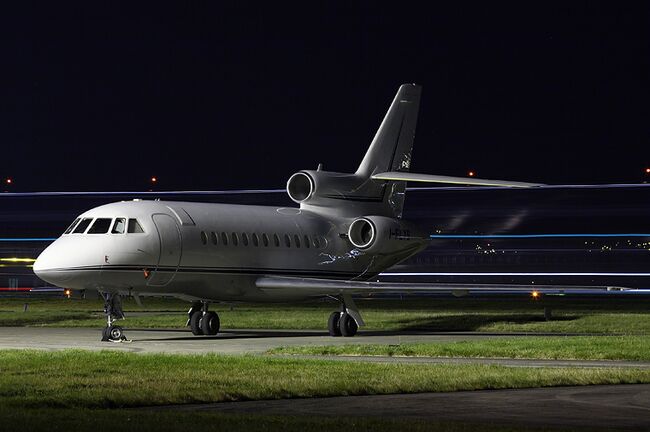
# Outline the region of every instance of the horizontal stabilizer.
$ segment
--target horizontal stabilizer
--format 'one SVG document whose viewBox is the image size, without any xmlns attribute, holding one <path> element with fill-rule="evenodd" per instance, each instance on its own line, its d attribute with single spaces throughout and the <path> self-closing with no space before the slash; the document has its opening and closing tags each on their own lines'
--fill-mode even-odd
<svg viewBox="0 0 650 432">
<path fill-rule="evenodd" d="M 407 172 L 385 172 L 374 174 L 371 178 L 375 180 L 402 181 L 421 182 L 470 185 L 485 186 L 517 187 L 524 188 L 530 187 L 543 186 L 543 184 L 510 181 L 481 179 L 475 178 L 446 176 L 419 174 Z"/>
<path fill-rule="evenodd" d="M 372 282 L 290 277 L 276 277 L 266 276 L 258 279 L 255 285 L 261 290 L 286 290 L 293 292 L 299 291 L 316 295 L 366 294 L 379 293 L 404 294 L 413 293 L 458 292 L 467 291 L 490 292 L 502 292 L 562 291 L 589 290 L 627 290 L 623 287 L 547 285 L 529 284 L 498 284 L 422 283 Z"/>
</svg>

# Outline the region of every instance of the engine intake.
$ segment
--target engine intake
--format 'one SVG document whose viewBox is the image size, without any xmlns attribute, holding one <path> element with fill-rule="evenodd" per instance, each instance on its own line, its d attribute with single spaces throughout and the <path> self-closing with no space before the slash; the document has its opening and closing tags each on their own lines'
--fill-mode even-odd
<svg viewBox="0 0 650 432">
<path fill-rule="evenodd" d="M 377 232 L 374 224 L 368 219 L 364 218 L 360 218 L 353 221 L 350 226 L 348 232 L 348 237 L 351 243 L 356 247 L 362 249 L 370 247 L 375 241 Z"/>
<path fill-rule="evenodd" d="M 290 177 L 287 183 L 287 193 L 292 200 L 297 203 L 301 203 L 311 197 L 314 191 L 314 182 L 308 174 L 302 172 L 298 172 Z"/>
</svg>

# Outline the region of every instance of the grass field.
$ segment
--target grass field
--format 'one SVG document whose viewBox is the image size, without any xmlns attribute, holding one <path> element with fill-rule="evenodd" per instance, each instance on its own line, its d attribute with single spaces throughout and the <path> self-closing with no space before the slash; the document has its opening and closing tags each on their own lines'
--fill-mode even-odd
<svg viewBox="0 0 650 432">
<path fill-rule="evenodd" d="M 575 385 L 629 383 L 650 383 L 650 370 L 635 369 L 549 368 L 512 368 L 495 365 L 463 364 L 443 364 L 433 365 L 360 363 L 318 360 L 284 359 L 252 356 L 176 355 L 73 351 L 46 352 L 23 350 L 0 351 L 0 405 L 4 408 L 118 408 L 241 400 L 347 395 L 426 392 Z"/>
<path fill-rule="evenodd" d="M 417 365 L 365 363 L 273 358 L 254 356 L 176 355 L 73 351 L 47 352 L 20 350 L 0 351 L 0 420 L 3 430 L 40 430 L 57 431 L 84 430 L 103 431 L 121 429 L 147 431 L 167 431 L 183 429 L 220 430 L 309 431 L 348 428 L 361 431 L 427 430 L 505 432 L 522 429 L 507 426 L 382 418 L 348 418 L 335 416 L 307 417 L 220 414 L 197 411 L 154 411 L 133 409 L 163 405 L 245 400 L 329 396 L 534 387 L 546 386 L 631 383 L 650 383 L 650 370 L 633 369 L 513 368 L 491 365 Z"/>
<path fill-rule="evenodd" d="M 563 297 L 548 297 L 538 301 L 521 298 L 489 299 L 474 297 L 458 299 L 359 300 L 358 304 L 367 323 L 366 330 L 402 330 L 567 333 L 593 333 L 650 335 L 650 300 L 635 298 L 616 299 L 606 298 L 591 299 Z M 293 304 L 265 305 L 240 304 L 212 306 L 220 315 L 222 328 L 279 329 L 325 329 L 328 314 L 337 307 L 332 301 Z M 104 322 L 101 302 L 97 300 L 63 299 L 30 300 L 27 312 L 23 312 L 25 299 L 0 299 L 0 326 L 17 325 L 39 325 L 69 327 L 101 327 Z M 181 301 L 156 299 L 146 301 L 143 309 L 130 300 L 124 301 L 127 318 L 123 326 L 134 328 L 184 328 L 189 304 Z M 553 308 L 553 320 L 545 321 L 543 313 L 543 307 Z"/>
<path fill-rule="evenodd" d="M 650 370 L 621 368 L 511 368 L 495 365 L 463 364 L 396 364 L 343 362 L 264 356 L 174 355 L 73 351 L 51 352 L 10 350 L 0 352 L 0 425 L 8 430 L 114 430 L 116 424 L 128 429 L 165 431 L 182 429 L 223 430 L 307 431 L 351 427 L 358 431 L 394 429 L 503 432 L 521 430 L 515 427 L 391 419 L 275 417 L 180 411 L 132 411 L 137 407 L 239 400 L 533 387 L 596 384 L 650 383 Z M 337 347 L 308 347 L 273 351 L 278 353 L 537 358 L 568 358 L 650 360 L 650 301 L 634 299 L 625 300 L 548 298 L 538 302 L 520 299 L 446 299 L 358 300 L 369 330 L 396 330 L 589 333 L 607 334 L 611 336 L 511 337 L 495 340 L 390 346 L 352 345 Z M 97 300 L 61 299 L 30 299 L 24 312 L 25 299 L 0 299 L 0 325 L 103 327 L 102 303 Z M 328 314 L 337 307 L 331 301 L 284 305 L 214 305 L 224 328 L 299 329 L 324 329 Z M 144 309 L 126 299 L 126 328 L 184 328 L 188 303 L 172 300 L 146 300 Z M 545 321 L 542 308 L 553 307 L 553 320 Z"/>
<path fill-rule="evenodd" d="M 276 348 L 268 352 L 272 354 L 317 355 L 385 356 L 445 357 L 486 358 L 545 359 L 617 360 L 650 361 L 650 336 L 579 336 L 557 337 L 536 336 L 451 342 L 421 343 L 409 343 L 397 345 L 368 344 L 331 346 L 297 346 Z"/>
</svg>

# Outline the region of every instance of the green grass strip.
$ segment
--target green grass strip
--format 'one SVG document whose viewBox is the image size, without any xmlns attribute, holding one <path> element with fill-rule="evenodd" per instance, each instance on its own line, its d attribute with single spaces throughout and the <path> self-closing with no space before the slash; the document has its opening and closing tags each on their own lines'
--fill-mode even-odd
<svg viewBox="0 0 650 432">
<path fill-rule="evenodd" d="M 495 365 L 452 365 L 381 364 L 364 362 L 342 362 L 319 360 L 286 359 L 246 356 L 137 354 L 133 353 L 70 351 L 47 352 L 24 350 L 0 351 L 0 406 L 6 408 L 116 408 L 157 405 L 306 397 L 496 389 L 575 385 L 635 383 L 650 383 L 650 370 L 619 368 L 512 368 Z"/>
<path fill-rule="evenodd" d="M 282 347 L 270 350 L 270 354 L 331 355 L 376 356 L 452 357 L 489 358 L 546 359 L 614 360 L 650 361 L 650 336 L 570 336 L 550 337 L 537 336 L 533 337 L 513 337 L 451 342 L 419 343 L 407 343 L 398 345 L 358 344 L 331 346 L 304 346 Z"/>
</svg>

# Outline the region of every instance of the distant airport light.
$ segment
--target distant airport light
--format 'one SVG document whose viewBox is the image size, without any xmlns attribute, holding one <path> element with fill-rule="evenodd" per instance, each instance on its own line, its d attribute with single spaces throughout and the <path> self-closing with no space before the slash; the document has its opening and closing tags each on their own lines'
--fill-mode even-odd
<svg viewBox="0 0 650 432">
<path fill-rule="evenodd" d="M 12 184 L 13 182 L 12 178 L 6 178 L 5 183 L 8 185 Z"/>
<path fill-rule="evenodd" d="M 469 171 L 468 174 L 469 177 L 473 177 L 475 176 L 475 172 L 473 171 Z"/>
<path fill-rule="evenodd" d="M 64 294 L 67 298 L 71 298 L 71 295 L 72 293 L 70 289 L 66 289 L 64 292 Z"/>
<path fill-rule="evenodd" d="M 539 292 L 535 290 L 536 291 L 532 291 L 531 296 L 534 300 L 539 299 L 540 295 L 540 293 Z"/>
<path fill-rule="evenodd" d="M 153 176 L 155 177 L 151 177 L 151 179 L 150 179 L 152 183 L 156 183 L 158 181 L 157 177 Z"/>
<path fill-rule="evenodd" d="M 650 174 L 650 168 L 646 168 L 645 171 L 646 174 Z"/>
</svg>

